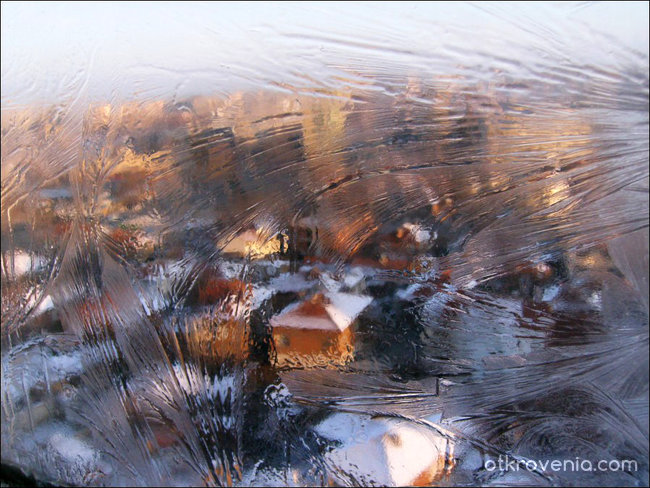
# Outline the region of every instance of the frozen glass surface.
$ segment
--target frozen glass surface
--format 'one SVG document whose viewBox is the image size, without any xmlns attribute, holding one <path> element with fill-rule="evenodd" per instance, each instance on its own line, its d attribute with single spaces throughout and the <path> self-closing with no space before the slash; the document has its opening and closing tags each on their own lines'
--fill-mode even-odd
<svg viewBox="0 0 650 488">
<path fill-rule="evenodd" d="M 2 262 L 2 463 L 48 483 L 80 485 L 383 485 L 597 485 L 648 485 L 648 141 L 648 3 L 6 3 L 2 4 Z"/>
</svg>

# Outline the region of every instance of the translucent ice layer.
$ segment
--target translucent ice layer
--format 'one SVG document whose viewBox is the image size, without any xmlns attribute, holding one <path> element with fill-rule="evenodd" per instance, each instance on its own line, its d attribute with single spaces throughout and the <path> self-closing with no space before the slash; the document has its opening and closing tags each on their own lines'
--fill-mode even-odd
<svg viewBox="0 0 650 488">
<path fill-rule="evenodd" d="M 648 485 L 648 369 L 649 75 L 647 3 L 454 4 L 442 3 L 34 4 L 2 3 L 2 463 L 47 482 L 77 485 L 489 485 Z"/>
</svg>

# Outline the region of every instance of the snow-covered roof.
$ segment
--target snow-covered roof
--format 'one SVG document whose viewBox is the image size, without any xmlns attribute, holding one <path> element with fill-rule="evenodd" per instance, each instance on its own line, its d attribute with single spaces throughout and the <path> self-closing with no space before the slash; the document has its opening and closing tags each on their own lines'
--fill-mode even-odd
<svg viewBox="0 0 650 488">
<path fill-rule="evenodd" d="M 366 483 L 378 484 L 384 486 L 410 486 L 425 473 L 433 478 L 442 469 L 448 448 L 447 439 L 406 421 L 387 419 L 371 419 L 366 416 L 346 413 L 335 413 L 327 418 L 316 427 L 317 432 L 327 438 L 341 442 L 341 446 L 328 453 L 329 460 L 343 472 L 353 475 L 356 479 Z"/>
<path fill-rule="evenodd" d="M 304 312 L 303 303 L 295 303 L 288 306 L 279 314 L 271 318 L 270 323 L 271 327 L 284 327 L 302 329 L 335 330 L 344 331 L 371 302 L 373 297 L 362 295 L 357 295 L 346 293 L 327 291 L 324 295 L 325 299 L 323 303 L 316 304 L 309 313 Z"/>
</svg>

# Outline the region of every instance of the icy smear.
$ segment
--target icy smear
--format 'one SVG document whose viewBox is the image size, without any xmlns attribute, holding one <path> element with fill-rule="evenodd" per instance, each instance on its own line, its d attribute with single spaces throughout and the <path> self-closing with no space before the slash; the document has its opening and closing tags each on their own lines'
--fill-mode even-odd
<svg viewBox="0 0 650 488">
<path fill-rule="evenodd" d="M 648 485 L 648 4 L 298 4 L 227 5 L 199 4 L 49 6 L 2 3 L 2 461 L 47 482 L 77 485 L 604 485 Z M 634 461 L 617 470 L 552 470 L 551 461 Z M 533 469 L 487 469 L 505 456 Z"/>
</svg>

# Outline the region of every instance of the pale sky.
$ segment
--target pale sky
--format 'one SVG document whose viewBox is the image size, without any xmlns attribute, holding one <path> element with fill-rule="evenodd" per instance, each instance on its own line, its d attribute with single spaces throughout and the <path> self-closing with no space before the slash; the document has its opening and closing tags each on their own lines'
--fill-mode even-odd
<svg viewBox="0 0 650 488">
<path fill-rule="evenodd" d="M 459 65 L 489 67 L 495 57 L 505 61 L 506 69 L 516 70 L 531 63 L 585 63 L 615 67 L 630 64 L 648 65 L 648 2 L 577 3 L 484 3 L 470 4 L 437 2 L 339 3 L 282 3 L 88 2 L 2 2 L 2 106 L 70 96 L 76 91 L 90 98 L 178 96 L 286 81 L 295 84 L 338 77 L 336 66 L 366 68 L 370 71 L 414 71 L 437 73 L 455 69 Z"/>
</svg>

